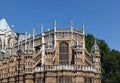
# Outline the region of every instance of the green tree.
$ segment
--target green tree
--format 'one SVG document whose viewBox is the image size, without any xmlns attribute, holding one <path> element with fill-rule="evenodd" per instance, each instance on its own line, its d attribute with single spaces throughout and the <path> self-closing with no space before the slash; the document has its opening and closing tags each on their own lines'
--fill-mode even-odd
<svg viewBox="0 0 120 83">
<path fill-rule="evenodd" d="M 120 81 L 120 52 L 116 50 L 112 49 L 111 51 L 108 45 L 104 40 L 98 39 L 96 38 L 98 44 L 100 49 L 101 59 L 102 74 L 102 83 L 119 83 Z M 94 40 L 95 40 L 94 36 L 91 34 L 87 34 L 85 37 L 85 41 L 87 50 L 90 52 L 91 49 L 93 44 L 94 44 Z"/>
<path fill-rule="evenodd" d="M 85 44 L 87 45 L 85 45 L 89 53 L 91 50 L 92 46 L 94 43 L 94 39 L 95 39 L 93 35 L 92 34 L 89 34 L 85 35 Z"/>
</svg>

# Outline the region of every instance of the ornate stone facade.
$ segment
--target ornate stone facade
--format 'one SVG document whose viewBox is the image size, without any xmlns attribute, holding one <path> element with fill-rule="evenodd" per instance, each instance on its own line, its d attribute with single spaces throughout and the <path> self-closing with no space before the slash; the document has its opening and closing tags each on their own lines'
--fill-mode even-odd
<svg viewBox="0 0 120 83">
<path fill-rule="evenodd" d="M 90 54 L 85 47 L 85 46 L 84 24 L 81 31 L 74 29 L 73 23 L 71 20 L 71 27 L 69 28 L 56 28 L 56 21 L 54 21 L 54 25 L 53 30 L 50 30 L 46 32 L 42 32 L 42 33 L 38 35 L 34 35 L 34 29 L 33 32 L 33 36 L 31 37 L 27 34 L 22 34 L 16 33 L 8 27 L 0 31 L 0 79 L 0 83 L 18 83 L 18 70 L 20 73 L 19 78 L 19 82 L 22 83 L 101 83 L 101 68 L 100 57 L 101 59 L 99 48 L 97 44 L 96 39 Z M 17 50 L 21 50 L 22 51 L 20 59 L 20 70 L 18 67 L 18 55 L 16 54 Z M 3 20 L 7 23 L 4 18 L 0 21 L 4 21 Z M 0 28 L 2 27 L 6 27 L 4 26 L 0 26 Z"/>
</svg>

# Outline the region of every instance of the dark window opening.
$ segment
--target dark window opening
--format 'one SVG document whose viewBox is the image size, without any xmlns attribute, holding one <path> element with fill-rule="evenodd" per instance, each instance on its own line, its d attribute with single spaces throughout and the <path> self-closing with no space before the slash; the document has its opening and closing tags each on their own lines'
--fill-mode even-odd
<svg viewBox="0 0 120 83">
<path fill-rule="evenodd" d="M 68 44 L 64 42 L 62 42 L 59 46 L 59 58 L 60 64 L 68 64 L 69 62 L 69 58 L 68 53 L 69 55 L 69 49 L 68 51 L 69 47 Z"/>
<path fill-rule="evenodd" d="M 92 83 L 92 78 L 90 77 L 84 77 L 84 83 Z"/>
</svg>

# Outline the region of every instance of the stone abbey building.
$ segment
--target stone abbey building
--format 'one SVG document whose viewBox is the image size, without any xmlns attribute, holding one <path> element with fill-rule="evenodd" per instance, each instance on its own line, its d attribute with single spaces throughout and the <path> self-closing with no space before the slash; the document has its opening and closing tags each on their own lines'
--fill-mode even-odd
<svg viewBox="0 0 120 83">
<path fill-rule="evenodd" d="M 41 34 L 37 35 L 34 34 L 34 30 L 33 29 L 33 34 L 31 37 L 29 34 L 25 33 L 25 34 L 21 33 L 17 33 L 12 29 L 10 28 L 5 19 L 1 19 L 0 22 L 0 83 L 101 83 L 101 68 L 100 57 L 101 59 L 99 48 L 97 44 L 96 39 L 90 53 L 86 50 L 85 46 L 85 42 L 84 25 L 82 25 L 81 30 L 78 30 L 74 28 L 72 20 L 71 19 L 71 24 L 70 28 L 57 28 L 56 25 L 56 20 L 54 20 L 54 25 L 53 29 L 46 32 L 41 31 Z M 18 54 L 18 49 L 22 53 Z"/>
</svg>

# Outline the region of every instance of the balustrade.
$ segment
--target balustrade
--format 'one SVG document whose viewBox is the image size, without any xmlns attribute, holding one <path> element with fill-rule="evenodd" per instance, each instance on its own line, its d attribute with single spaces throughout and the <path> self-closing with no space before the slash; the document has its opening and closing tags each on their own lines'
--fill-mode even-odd
<svg viewBox="0 0 120 83">
<path fill-rule="evenodd" d="M 91 66 L 85 66 L 81 69 L 76 67 L 76 65 L 55 65 L 52 69 L 48 69 L 44 67 L 36 67 L 34 68 L 34 72 L 41 72 L 49 70 L 55 71 L 64 70 L 73 70 L 71 71 L 77 70 L 90 71 L 91 71 L 95 72 L 95 68 L 94 68 Z"/>
</svg>

